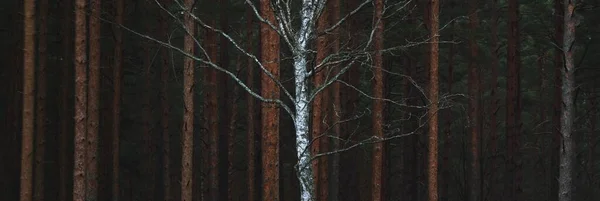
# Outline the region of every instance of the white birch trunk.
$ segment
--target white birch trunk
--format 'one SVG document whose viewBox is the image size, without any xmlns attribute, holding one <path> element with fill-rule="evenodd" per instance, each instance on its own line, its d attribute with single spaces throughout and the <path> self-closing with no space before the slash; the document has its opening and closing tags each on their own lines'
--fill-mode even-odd
<svg viewBox="0 0 600 201">
<path fill-rule="evenodd" d="M 324 3 L 320 1 L 303 0 L 301 13 L 301 24 L 295 43 L 296 47 L 293 51 L 294 57 L 294 72 L 296 88 L 295 89 L 295 102 L 294 100 L 296 115 L 295 121 L 296 137 L 296 145 L 298 161 L 297 168 L 297 174 L 301 187 L 301 201 L 312 201 L 313 183 L 313 174 L 310 163 L 311 160 L 310 151 L 308 151 L 309 139 L 308 131 L 309 123 L 309 92 L 307 82 L 308 73 L 307 68 L 307 61 L 308 53 L 306 49 L 314 28 L 314 22 L 316 18 L 315 12 L 319 4 Z"/>
<path fill-rule="evenodd" d="M 563 47 L 565 66 L 561 69 L 563 78 L 562 81 L 562 92 L 563 106 L 561 112 L 561 140 L 559 157 L 560 155 L 559 176 L 559 190 L 558 195 L 559 201 L 572 201 L 572 190 L 573 186 L 572 181 L 573 173 L 574 147 L 572 135 L 574 111 L 574 100 L 575 82 L 574 74 L 575 68 L 573 52 L 575 37 L 575 4 L 574 0 L 564 0 L 564 6 L 565 10 L 564 15 L 564 24 Z"/>
</svg>

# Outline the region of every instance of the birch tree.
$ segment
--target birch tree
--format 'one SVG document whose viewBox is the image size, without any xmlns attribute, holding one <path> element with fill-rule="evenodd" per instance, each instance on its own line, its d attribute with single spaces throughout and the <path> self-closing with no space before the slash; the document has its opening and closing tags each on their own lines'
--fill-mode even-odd
<svg viewBox="0 0 600 201">
<path fill-rule="evenodd" d="M 244 0 L 253 15 L 261 24 L 262 29 L 270 29 L 275 33 L 283 46 L 289 50 L 292 60 L 294 91 L 287 90 L 282 83 L 283 78 L 279 79 L 279 73 L 274 71 L 260 59 L 245 48 L 241 41 L 233 35 L 222 30 L 195 14 L 189 4 L 184 5 L 179 1 L 175 1 L 176 12 L 155 0 L 155 3 L 165 12 L 169 14 L 182 29 L 186 35 L 193 35 L 194 25 L 181 21 L 181 15 L 189 16 L 194 21 L 196 26 L 208 33 L 215 33 L 222 37 L 231 47 L 231 49 L 246 57 L 255 64 L 257 69 L 262 72 L 261 79 L 267 79 L 275 85 L 280 94 L 275 96 L 266 96 L 250 87 L 233 72 L 215 62 L 207 46 L 201 41 L 192 37 L 192 42 L 199 47 L 199 52 L 195 54 L 168 42 L 160 40 L 138 32 L 124 26 L 122 28 L 144 38 L 158 43 L 198 62 L 204 66 L 224 73 L 251 96 L 269 105 L 275 104 L 286 112 L 293 121 L 296 141 L 297 163 L 295 167 L 301 190 L 300 196 L 302 201 L 312 201 L 314 197 L 314 180 L 311 162 L 317 158 L 341 152 L 369 143 L 381 142 L 396 137 L 406 136 L 406 134 L 398 135 L 399 131 L 393 131 L 379 137 L 373 137 L 338 150 L 312 154 L 310 150 L 311 140 L 309 134 L 310 105 L 317 95 L 324 92 L 326 88 L 337 82 L 348 86 L 368 98 L 390 103 L 395 106 L 406 107 L 411 107 L 401 102 L 373 96 L 345 82 L 340 78 L 356 63 L 367 64 L 371 62 L 372 48 L 375 36 L 375 24 L 366 31 L 366 38 L 353 49 L 328 54 L 319 62 L 312 62 L 316 51 L 312 49 L 312 44 L 319 34 L 328 34 L 344 24 L 349 17 L 373 4 L 372 0 L 364 0 L 348 10 L 346 15 L 341 17 L 322 31 L 317 33 L 316 24 L 323 11 L 327 0 L 305 0 L 298 2 L 275 0 L 265 1 L 267 8 L 273 11 L 274 19 L 266 19 L 262 13 L 265 7 L 259 8 L 252 0 Z M 387 5 L 381 4 L 381 16 L 396 14 L 405 8 L 409 1 L 400 1 Z M 322 70 L 328 71 L 325 78 L 319 86 L 311 87 L 310 83 L 315 74 Z M 381 53 L 388 51 L 398 51 L 421 43 L 412 42 L 401 47 L 382 48 Z M 337 70 L 324 68 L 329 65 L 340 65 Z M 286 99 L 293 103 L 287 105 Z M 428 106 L 416 106 L 422 109 Z M 425 98 L 423 90 L 420 91 Z M 412 85 L 416 83 L 411 80 Z"/>
</svg>

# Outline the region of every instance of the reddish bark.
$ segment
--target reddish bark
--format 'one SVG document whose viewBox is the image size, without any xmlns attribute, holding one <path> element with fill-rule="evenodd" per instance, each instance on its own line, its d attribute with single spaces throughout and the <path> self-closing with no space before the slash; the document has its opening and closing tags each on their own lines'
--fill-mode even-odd
<svg viewBox="0 0 600 201">
<path fill-rule="evenodd" d="M 498 76 L 499 60 L 498 53 L 499 49 L 498 30 L 498 0 L 493 0 L 491 4 L 492 8 L 491 40 L 490 49 L 491 53 L 491 78 L 489 82 L 490 94 L 490 101 L 488 114 L 490 117 L 490 125 L 489 136 L 490 140 L 489 153 L 495 156 L 498 155 L 498 151 L 497 144 L 498 146 L 497 121 L 497 113 L 499 109 L 498 86 Z M 499 167 L 498 161 L 498 157 L 492 157 L 490 166 L 489 175 L 490 180 L 489 184 L 491 189 L 490 198 L 495 199 L 500 195 L 497 189 L 497 185 L 496 171 Z"/>
<path fill-rule="evenodd" d="M 475 34 L 478 28 L 477 4 L 477 0 L 469 0 L 469 22 L 470 34 L 469 38 L 470 54 L 468 70 L 469 72 L 468 76 L 469 110 L 470 129 L 471 139 L 471 162 L 469 180 L 469 188 L 470 192 L 469 196 L 469 200 L 474 201 L 478 201 L 481 195 L 480 182 L 481 177 L 480 172 L 480 155 L 479 151 L 480 131 L 479 98 L 480 100 L 479 91 L 479 70 L 477 65 L 478 53 L 478 47 Z"/>
<path fill-rule="evenodd" d="M 195 70 L 194 61 L 191 57 L 184 57 L 184 73 L 183 94 L 184 106 L 183 117 L 182 140 L 182 165 L 181 170 L 182 174 L 181 179 L 181 201 L 192 201 L 193 187 L 193 176 L 192 172 L 193 168 L 193 157 L 194 113 L 194 85 L 195 79 L 194 74 Z M 195 24 L 193 19 L 188 12 L 192 12 L 194 1 L 192 0 L 185 0 L 184 5 L 187 10 L 184 16 L 184 25 L 189 32 L 184 37 L 184 51 L 193 55 L 195 47 L 194 39 L 195 33 Z"/>
<path fill-rule="evenodd" d="M 204 118 L 206 119 L 205 126 L 208 130 L 208 154 L 206 159 L 208 175 L 206 192 L 207 199 L 213 201 L 218 200 L 219 186 L 219 174 L 218 170 L 219 164 L 219 121 L 218 116 L 219 112 L 218 110 L 219 106 L 218 93 L 221 88 L 217 83 L 217 70 L 211 67 L 206 66 L 204 72 L 204 88 L 206 100 L 204 106 Z M 212 63 L 217 63 L 218 54 L 217 37 L 215 32 L 208 30 L 205 32 L 206 36 L 204 41 L 204 45 Z"/>
<path fill-rule="evenodd" d="M 279 193 L 279 106 L 275 103 L 267 103 L 263 102 L 261 105 L 262 137 L 261 141 L 262 161 L 263 191 L 262 196 L 264 201 L 279 201 L 280 198 Z M 268 24 L 260 23 L 261 49 L 261 62 L 265 69 L 273 75 L 274 79 L 278 80 L 280 75 L 279 62 L 279 49 L 280 41 L 279 36 Z M 280 91 L 274 80 L 272 80 L 265 72 L 261 73 L 261 95 L 266 98 L 273 99 L 278 99 L 280 95 Z M 275 23 L 275 19 L 274 12 L 271 7 L 269 0 L 260 0 L 260 15 L 271 23 Z"/>
<path fill-rule="evenodd" d="M 22 135 L 21 160 L 20 191 L 20 201 L 32 201 L 33 152 L 34 118 L 35 92 L 35 37 L 35 1 L 31 0 L 26 0 L 24 3 L 24 28 L 23 37 L 24 43 L 23 50 L 23 86 Z"/>
<path fill-rule="evenodd" d="M 519 200 L 519 195 L 521 190 L 520 183 L 519 153 L 520 123 L 520 77 L 519 38 L 519 33 L 518 20 L 519 12 L 517 0 L 508 0 L 508 14 L 509 12 L 508 27 L 508 32 L 507 61 L 508 65 L 506 105 L 507 110 L 506 115 L 506 123 L 508 148 L 507 157 L 510 162 L 509 169 L 513 169 L 509 173 L 507 185 L 505 196 L 507 196 L 509 201 L 514 200 Z"/>
<path fill-rule="evenodd" d="M 46 81 L 47 51 L 47 36 L 48 26 L 47 22 L 48 12 L 48 0 L 41 0 L 39 3 L 39 16 L 38 45 L 38 67 L 36 75 L 37 76 L 36 101 L 36 134 L 35 138 L 36 146 L 35 151 L 34 194 L 34 199 L 37 201 L 42 201 L 45 199 L 44 194 L 44 183 L 45 177 L 44 170 L 45 166 L 44 162 L 45 148 L 46 114 L 46 97 L 47 85 Z"/>
<path fill-rule="evenodd" d="M 91 15 L 89 18 L 89 61 L 88 95 L 87 122 L 87 134 L 86 163 L 87 167 L 86 172 L 86 199 L 94 201 L 97 200 L 98 192 L 98 164 L 97 160 L 98 156 L 98 148 L 99 138 L 98 134 L 99 128 L 99 103 L 100 81 L 100 18 L 101 0 L 90 0 Z"/>
<path fill-rule="evenodd" d="M 328 151 L 328 137 L 326 132 L 327 128 L 326 118 L 328 114 L 328 103 L 329 98 L 328 90 L 325 89 L 315 96 L 313 103 L 312 130 L 312 137 L 311 154 L 314 156 Z M 324 59 L 329 56 L 328 39 L 328 35 L 324 33 L 324 30 L 329 27 L 329 12 L 325 9 L 320 16 L 317 23 L 317 32 L 319 35 L 316 41 L 317 50 L 316 59 L 316 65 L 317 72 L 315 75 L 313 80 L 315 88 L 320 87 L 325 83 L 329 68 L 325 63 Z M 312 164 L 314 183 L 314 190 L 315 200 L 320 201 L 326 201 L 328 197 L 328 178 L 327 165 L 328 167 L 327 155 L 313 160 Z"/>
<path fill-rule="evenodd" d="M 438 73 L 439 75 L 438 67 L 439 63 L 438 61 L 439 51 L 438 47 L 439 37 L 439 1 L 435 0 L 430 0 L 430 7 L 431 10 L 429 14 L 430 26 L 430 32 L 431 40 L 429 54 L 429 98 L 431 104 L 428 110 L 429 123 L 428 136 L 428 166 L 427 170 L 428 174 L 428 201 L 437 201 L 438 199 L 438 142 L 438 104 L 439 88 Z"/>
<path fill-rule="evenodd" d="M 74 153 L 73 188 L 73 201 L 82 201 L 86 200 L 86 145 L 87 141 L 86 138 L 87 126 L 86 122 L 87 116 L 87 68 L 86 51 L 87 47 L 86 10 L 86 0 L 75 0 L 75 52 L 74 50 L 75 61 L 74 65 L 75 69 L 75 121 L 75 129 L 74 133 L 75 137 Z"/>
<path fill-rule="evenodd" d="M 383 8 L 384 4 L 383 0 L 376 0 L 374 3 L 375 7 L 374 26 L 374 70 L 373 68 L 374 75 L 373 84 L 372 82 L 374 99 L 373 106 L 372 120 L 373 128 L 373 135 L 376 139 L 380 140 L 384 138 L 384 132 L 383 128 L 384 120 L 384 113 L 385 103 L 382 99 L 384 98 L 384 89 L 383 58 L 382 51 L 384 47 L 384 35 L 383 33 L 384 29 Z M 371 192 L 373 201 L 380 201 L 385 200 L 385 194 L 384 190 L 385 184 L 385 178 L 384 174 L 385 164 L 385 142 L 381 141 L 374 144 L 373 147 L 373 152 L 372 185 Z"/>
</svg>

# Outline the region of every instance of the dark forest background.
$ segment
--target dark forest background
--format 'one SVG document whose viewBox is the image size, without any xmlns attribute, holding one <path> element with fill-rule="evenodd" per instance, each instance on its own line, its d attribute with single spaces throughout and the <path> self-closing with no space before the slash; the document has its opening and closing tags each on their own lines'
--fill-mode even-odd
<svg viewBox="0 0 600 201">
<path fill-rule="evenodd" d="M 562 50 L 563 9 L 561 0 L 444 0 L 439 3 L 439 83 L 440 88 L 438 189 L 441 200 L 471 200 L 475 191 L 477 200 L 501 200 L 510 194 L 511 200 L 558 200 L 558 187 L 562 76 L 563 60 Z M 182 16 L 169 16 L 152 0 L 106 0 L 101 2 L 99 74 L 98 169 L 97 200 L 112 200 L 116 189 L 120 200 L 181 200 L 182 129 L 184 109 L 183 99 L 184 55 L 147 39 L 143 35 L 182 46 L 185 33 L 178 22 Z M 426 91 L 429 80 L 429 0 L 414 0 L 391 15 L 385 15 L 384 48 L 383 59 L 385 98 L 416 107 L 387 104 L 383 121 L 385 135 L 396 136 L 385 141 L 383 173 L 384 200 L 427 200 L 428 128 Z M 196 63 L 194 98 L 194 134 L 193 200 L 255 200 L 261 198 L 261 141 L 260 102 L 252 98 L 233 81 L 219 71 L 210 75 L 206 65 Z M 73 0 L 37 0 L 36 5 L 36 97 L 33 169 L 33 200 L 71 200 L 73 195 L 75 89 L 74 52 L 75 32 Z M 341 106 L 323 106 L 324 131 L 330 138 L 320 149 L 324 152 L 360 144 L 354 148 L 325 156 L 326 176 L 317 180 L 329 194 L 317 200 L 371 200 L 371 174 L 373 170 L 372 113 L 373 73 L 367 58 L 340 77 L 347 85 L 324 92 L 341 99 Z M 600 38 L 600 0 L 585 0 L 576 3 L 577 26 L 574 46 L 575 82 L 572 136 L 574 141 L 573 182 L 573 200 L 600 200 L 599 129 L 600 113 Z M 23 114 L 23 48 L 24 12 L 23 1 L 0 1 L 0 113 L 0 200 L 18 200 L 20 186 Z M 236 40 L 260 57 L 259 23 L 244 0 L 196 1 L 194 14 L 228 32 Z M 294 125 L 285 110 L 279 116 L 279 200 L 299 200 L 299 184 L 294 166 L 297 164 Z M 342 25 L 339 34 L 330 37 L 340 39 L 341 49 L 353 49 L 353 43 L 363 43 L 371 32 L 374 6 L 369 3 Z M 244 82 L 254 79 L 254 89 L 260 91 L 260 70 L 230 45 L 213 48 L 219 64 L 235 73 Z M 281 45 L 281 83 L 290 91 L 294 90 L 291 50 Z M 336 7 L 343 16 L 363 1 L 359 0 L 340 0 Z M 510 73 L 509 40 L 517 40 L 516 72 Z M 197 38 L 202 41 L 226 41 L 199 27 Z M 121 86 L 120 115 L 114 116 L 115 83 Z M 123 28 L 115 21 L 118 1 L 123 3 Z M 513 13 L 518 18 L 517 34 L 510 34 L 510 17 Z M 177 13 L 179 8 L 173 1 L 161 0 L 169 11 Z M 114 166 L 114 133 L 118 134 L 118 165 Z M 215 142 L 208 139 L 211 127 L 220 129 Z M 122 62 L 122 78 L 116 81 L 114 67 Z M 403 1 L 387 0 L 385 6 L 404 5 Z M 514 115 L 507 115 L 507 105 L 516 108 Z M 116 46 L 122 47 L 122 57 L 115 57 Z M 342 120 L 333 118 L 337 109 L 342 111 Z M 509 10 L 509 2 L 515 2 L 519 10 Z M 118 170 L 117 189 L 112 178 Z"/>
</svg>

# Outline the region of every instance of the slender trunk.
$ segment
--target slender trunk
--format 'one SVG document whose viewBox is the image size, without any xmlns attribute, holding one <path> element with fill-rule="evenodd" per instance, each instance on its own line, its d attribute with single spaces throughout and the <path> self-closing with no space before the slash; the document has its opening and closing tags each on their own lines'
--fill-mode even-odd
<svg viewBox="0 0 600 201">
<path fill-rule="evenodd" d="M 438 84 L 439 86 L 438 75 L 439 74 L 438 67 L 438 59 L 439 51 L 438 53 L 439 29 L 439 0 L 431 0 L 430 10 L 430 34 L 431 38 L 429 68 L 429 99 L 431 102 L 430 108 L 428 109 L 429 123 L 429 130 L 428 148 L 429 152 L 428 157 L 428 201 L 437 201 L 438 199 L 438 143 L 438 95 L 439 91 Z"/>
<path fill-rule="evenodd" d="M 471 141 L 471 162 L 469 184 L 470 188 L 469 200 L 474 201 L 479 201 L 481 193 L 480 184 L 480 162 L 479 143 L 480 139 L 479 118 L 479 76 L 477 63 L 478 51 L 478 47 L 475 35 L 478 28 L 477 4 L 477 0 L 469 0 L 469 24 L 470 32 L 469 41 L 470 51 L 468 83 L 469 93 L 469 113 Z"/>
<path fill-rule="evenodd" d="M 193 167 L 192 163 L 193 159 L 194 115 L 194 84 L 195 80 L 194 75 L 194 59 L 185 56 L 184 61 L 184 72 L 183 95 L 184 104 L 182 136 L 182 161 L 181 192 L 181 197 L 182 201 L 192 201 L 193 187 L 192 173 Z M 192 0 L 184 0 L 184 6 L 188 10 L 184 16 L 184 25 L 189 32 L 189 33 L 184 36 L 184 51 L 194 55 L 194 42 L 193 38 L 195 34 L 195 25 L 193 19 L 188 12 L 192 12 L 194 1 Z"/>
<path fill-rule="evenodd" d="M 452 176 L 451 173 L 451 168 L 449 161 L 452 151 L 452 127 L 453 117 L 452 110 L 448 109 L 445 116 L 446 120 L 445 137 L 446 137 L 445 142 L 445 150 L 442 167 L 444 168 L 443 177 L 443 192 L 442 194 L 443 200 L 449 200 L 450 196 L 450 181 Z M 448 94 L 452 94 L 452 87 L 454 80 L 454 66 L 455 48 L 455 44 L 450 44 L 449 56 L 448 65 L 448 78 L 447 82 L 448 88 Z M 452 36 L 452 40 L 456 39 L 455 38 L 454 33 Z M 453 31 L 454 29 L 454 23 L 451 24 Z"/>
<path fill-rule="evenodd" d="M 361 192 L 358 186 L 360 182 L 359 179 L 360 173 L 357 165 L 360 164 L 355 157 L 359 152 L 355 148 L 341 154 L 342 157 L 340 163 L 341 168 L 340 169 L 340 191 L 339 195 L 341 200 L 356 200 L 360 198 Z M 344 104 L 344 118 L 348 119 L 355 115 L 356 105 L 358 101 L 358 94 L 355 89 L 346 86 L 343 90 L 345 99 Z M 358 43 L 355 31 L 359 25 L 356 15 L 348 18 L 347 24 L 345 27 L 345 35 L 347 35 L 348 46 L 352 49 L 358 47 Z M 340 137 L 345 140 L 343 147 L 346 147 L 355 143 L 356 135 L 351 132 L 352 130 L 356 129 L 355 121 L 344 122 L 344 132 L 342 132 Z M 346 73 L 345 78 L 349 85 L 357 87 L 359 84 L 359 66 L 353 63 Z M 354 10 L 357 6 L 357 0 L 348 0 L 345 4 L 345 10 Z"/>
<path fill-rule="evenodd" d="M 327 128 L 326 118 L 328 114 L 328 90 L 325 89 L 314 97 L 312 108 L 313 109 L 312 120 L 312 136 L 311 153 L 315 156 L 320 153 L 324 153 L 328 151 L 328 137 L 326 132 Z M 325 65 L 324 59 L 329 55 L 328 40 L 328 35 L 323 33 L 329 26 L 329 12 L 325 10 L 320 16 L 317 23 L 317 32 L 318 36 L 316 42 L 316 47 L 317 51 L 316 56 L 316 72 L 313 80 L 315 88 L 321 87 L 326 82 L 326 78 L 328 74 L 329 66 Z M 328 196 L 328 174 L 327 170 L 328 162 L 328 156 L 322 156 L 312 161 L 314 182 L 315 186 L 314 190 L 315 200 L 320 201 L 326 201 Z"/>
<path fill-rule="evenodd" d="M 559 184 L 559 188 L 558 197 L 559 201 L 572 201 L 573 177 L 573 169 L 575 157 L 575 144 L 572 136 L 573 132 L 573 119 L 575 116 L 574 100 L 575 90 L 575 71 L 574 54 L 575 32 L 577 16 L 576 17 L 575 10 L 576 0 L 564 0 L 564 25 L 563 46 L 562 46 L 564 57 L 565 66 L 562 68 L 562 98 L 563 102 L 561 110 L 561 130 L 560 157 L 559 176 L 558 180 Z"/>
<path fill-rule="evenodd" d="M 506 102 L 507 113 L 506 127 L 507 131 L 508 155 L 507 159 L 510 161 L 509 170 L 507 186 L 505 195 L 507 196 L 509 201 L 513 201 L 519 200 L 519 195 L 521 190 L 520 185 L 520 158 L 519 154 L 520 126 L 520 85 L 519 70 L 520 66 L 519 49 L 519 34 L 518 19 L 519 13 L 517 0 L 509 0 L 508 13 L 509 13 L 508 26 L 508 38 L 507 61 L 508 65 L 507 86 L 507 97 Z"/>
<path fill-rule="evenodd" d="M 119 162 L 120 154 L 119 141 L 121 113 L 122 78 L 123 50 L 123 37 L 122 30 L 118 27 L 114 27 L 115 39 L 113 77 L 114 81 L 113 86 L 113 103 L 112 107 L 113 111 L 112 124 L 112 179 L 112 201 L 118 201 L 120 197 L 119 181 Z M 115 5 L 116 12 L 115 15 L 115 22 L 120 25 L 124 24 L 123 15 L 123 0 L 116 0 Z"/>
<path fill-rule="evenodd" d="M 44 160 L 45 150 L 46 113 L 46 94 L 47 89 L 46 84 L 47 48 L 47 34 L 48 26 L 47 22 L 48 12 L 48 0 L 41 0 L 39 3 L 39 11 L 38 50 L 38 67 L 36 75 L 37 76 L 36 105 L 36 133 L 35 140 L 36 144 L 35 151 L 35 167 L 34 178 L 35 182 L 34 187 L 34 200 L 38 201 L 42 201 L 45 199 L 44 194 L 44 180 L 45 176 L 44 172 L 45 168 Z"/>
<path fill-rule="evenodd" d="M 60 169 L 59 178 L 59 200 L 68 200 L 68 189 L 69 191 L 68 180 L 72 175 L 69 170 L 71 169 L 68 155 L 70 147 L 68 143 L 71 136 L 69 126 L 73 116 L 70 112 L 70 104 L 71 81 L 74 79 L 71 77 L 72 61 L 71 53 L 72 47 L 72 23 L 71 23 L 73 7 L 71 0 L 65 0 L 62 5 L 63 9 L 63 18 L 66 23 L 61 23 L 62 43 L 63 53 L 61 83 L 60 102 L 61 106 L 60 117 L 61 123 L 59 139 L 59 171 Z"/>
<path fill-rule="evenodd" d="M 86 0 L 76 0 L 75 5 L 75 60 L 75 115 L 75 122 L 74 163 L 73 200 L 76 201 L 82 201 L 86 200 L 86 146 L 87 142 L 86 135 L 87 126 L 86 122 L 87 116 L 87 64 L 88 62 L 86 58 L 87 41 L 86 16 Z"/>
<path fill-rule="evenodd" d="M 555 176 L 559 174 L 559 144 L 561 136 L 561 109 L 563 104 L 560 83 L 562 83 L 562 76 L 561 72 L 564 67 L 563 56 L 563 50 L 559 47 L 563 47 L 564 17 L 564 6 L 562 0 L 554 0 L 554 8 L 555 12 L 554 19 L 555 27 L 554 40 L 558 47 L 555 49 L 554 62 L 554 68 L 555 78 L 554 83 L 556 83 L 554 87 L 554 104 L 553 102 L 554 112 L 552 122 L 553 127 L 552 132 L 550 147 L 551 158 L 550 159 L 550 171 L 548 176 L 549 182 L 549 191 L 548 196 L 550 201 L 558 201 L 558 196 L 555 195 L 559 190 L 558 182 Z"/>
<path fill-rule="evenodd" d="M 333 101 L 332 108 L 333 114 L 332 114 L 334 129 L 332 147 L 333 150 L 340 150 L 340 138 L 342 131 L 342 118 L 345 114 L 342 108 L 341 94 L 341 83 L 335 82 L 332 89 Z M 339 201 L 340 163 L 340 153 L 336 153 L 332 155 L 331 168 L 332 168 L 330 176 L 331 186 L 329 190 L 329 195 L 332 201 Z M 340 19 L 340 0 L 331 0 L 327 7 L 331 10 L 331 20 L 332 24 L 337 23 Z M 331 37 L 332 50 L 331 54 L 337 54 L 340 48 L 339 33 L 339 28 L 335 28 Z M 333 66 L 334 70 L 334 75 L 339 74 L 340 70 L 340 66 L 338 65 Z"/>
<path fill-rule="evenodd" d="M 218 200 L 218 190 L 219 176 L 218 172 L 219 162 L 219 118 L 218 120 L 219 114 L 218 108 L 219 104 L 218 95 L 219 90 L 225 86 L 220 86 L 217 83 L 217 70 L 214 69 L 207 66 L 205 69 L 204 86 L 205 96 L 207 99 L 204 106 L 204 116 L 206 120 L 206 124 L 205 126 L 208 130 L 208 152 L 205 159 L 207 171 L 208 171 L 207 186 L 207 199 L 213 201 Z M 215 32 L 206 29 L 204 44 L 210 57 L 210 62 L 217 63 L 218 54 L 217 37 Z"/>
<path fill-rule="evenodd" d="M 384 132 L 383 128 L 384 120 L 384 113 L 385 103 L 382 99 L 384 98 L 384 87 L 383 60 L 382 51 L 384 47 L 384 29 L 383 8 L 384 4 L 383 0 L 376 0 L 374 3 L 375 7 L 374 22 L 374 58 L 374 77 L 372 85 L 374 94 L 372 119 L 373 129 L 373 135 L 375 139 L 380 140 L 384 138 Z M 372 188 L 371 186 L 372 201 L 380 201 L 385 200 L 385 195 L 384 191 L 385 185 L 385 178 L 384 174 L 385 164 L 385 141 L 374 143 L 373 149 Z"/>
<path fill-rule="evenodd" d="M 170 109 L 168 96 L 169 80 L 169 51 L 163 48 L 161 51 L 161 69 L 160 80 L 161 84 L 160 89 L 160 103 L 162 112 L 160 122 L 162 133 L 162 159 L 163 196 L 164 201 L 171 201 L 171 178 L 170 174 L 171 170 L 170 165 L 170 140 L 171 138 L 169 130 L 169 113 Z M 163 40 L 167 41 L 169 38 L 168 32 L 169 28 L 168 21 L 169 18 L 165 12 L 161 12 L 159 26 L 160 33 Z M 162 0 L 162 4 L 165 6 L 169 6 L 172 2 L 169 0 Z"/>
<path fill-rule="evenodd" d="M 262 138 L 261 142 L 263 178 L 263 200 L 268 201 L 279 201 L 279 120 L 279 106 L 275 103 L 269 103 L 263 102 L 261 106 L 262 124 Z M 280 47 L 279 40 L 279 35 L 266 24 L 261 22 L 260 26 L 261 46 L 261 62 L 269 72 L 273 75 L 274 79 L 278 80 L 280 71 L 279 68 L 279 51 Z M 280 91 L 274 80 L 271 80 L 264 71 L 261 75 L 261 95 L 266 98 L 274 99 L 278 99 Z M 269 0 L 260 0 L 260 13 L 262 17 L 272 23 L 275 23 L 275 19 L 274 12 L 271 7 Z"/>
<path fill-rule="evenodd" d="M 255 99 L 248 93 L 246 97 L 247 105 L 247 153 L 248 166 L 247 173 L 247 186 L 248 194 L 247 201 L 255 201 L 256 199 L 256 138 L 255 117 L 256 111 L 255 107 L 256 103 Z M 254 14 L 249 8 L 246 13 L 247 20 L 246 25 L 247 35 L 247 44 L 246 49 L 249 53 L 253 53 L 254 25 L 253 18 Z M 252 91 L 256 91 L 255 83 L 254 78 L 254 67 L 252 58 L 248 57 L 247 62 L 247 85 Z"/>
<path fill-rule="evenodd" d="M 24 0 L 24 28 L 23 37 L 24 41 L 23 52 L 23 107 L 22 116 L 23 117 L 22 128 L 21 166 L 20 181 L 20 201 L 31 201 L 32 197 L 33 155 L 34 116 L 35 94 L 35 40 L 35 0 Z"/>
<path fill-rule="evenodd" d="M 490 137 L 490 144 L 489 151 L 492 156 L 489 171 L 489 178 L 490 182 L 488 182 L 489 188 L 491 192 L 489 194 L 491 199 L 496 199 L 500 196 L 497 189 L 498 184 L 497 183 L 496 172 L 499 168 L 498 159 L 498 150 L 497 117 L 497 113 L 499 109 L 498 88 L 498 78 L 499 58 L 498 54 L 499 49 L 498 34 L 498 0 L 492 0 L 491 5 L 492 18 L 491 31 L 491 42 L 490 46 L 491 58 L 491 78 L 489 82 L 490 92 L 490 101 L 488 114 L 490 117 L 490 129 L 489 133 Z"/>
<path fill-rule="evenodd" d="M 230 96 L 231 82 L 227 74 L 220 72 L 219 75 L 221 91 L 222 96 L 219 104 L 219 118 L 220 132 L 224 134 L 217 142 L 220 154 L 216 155 L 218 161 L 218 166 L 214 166 L 216 173 L 218 176 L 217 180 L 211 184 L 217 186 L 218 200 L 228 200 L 228 184 L 230 171 L 229 160 L 228 162 L 229 154 L 234 150 L 229 150 L 229 139 L 234 135 L 234 130 L 230 130 L 229 127 L 230 120 L 233 120 L 232 114 L 233 110 L 229 99 L 235 99 L 235 96 Z M 220 48 L 219 63 L 222 68 L 230 70 L 229 51 L 228 53 L 229 40 L 224 36 L 220 34 L 220 40 L 218 46 Z M 229 34 L 228 13 L 227 7 L 229 3 L 228 0 L 219 0 L 220 8 L 220 14 L 219 21 L 221 30 L 226 34 Z"/>
</svg>

